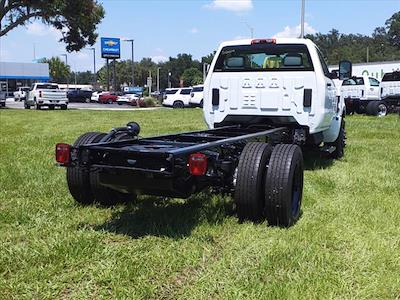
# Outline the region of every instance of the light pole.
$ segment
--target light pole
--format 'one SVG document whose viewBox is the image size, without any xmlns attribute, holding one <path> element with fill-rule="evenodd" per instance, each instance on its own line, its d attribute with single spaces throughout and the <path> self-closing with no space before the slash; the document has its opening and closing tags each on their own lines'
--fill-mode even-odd
<svg viewBox="0 0 400 300">
<path fill-rule="evenodd" d="M 65 56 L 65 60 L 67 68 L 68 68 L 68 63 L 67 54 L 61 54 L 61 56 Z M 67 76 L 67 90 L 69 90 L 69 73 Z"/>
<path fill-rule="evenodd" d="M 131 44 L 131 53 L 132 69 L 132 87 L 136 86 L 135 85 L 134 80 L 134 39 L 127 39 L 123 41 L 128 42 L 132 43 Z"/>
<path fill-rule="evenodd" d="M 305 14 L 305 0 L 302 0 L 301 15 L 301 33 L 300 37 L 303 38 L 304 38 L 304 26 L 305 20 L 304 16 Z"/>
<path fill-rule="evenodd" d="M 157 70 L 157 91 L 159 94 L 160 90 L 160 79 L 159 81 L 160 77 L 160 71 L 161 67 L 158 67 Z"/>
<path fill-rule="evenodd" d="M 96 59 L 95 52 L 95 48 L 93 47 L 91 48 L 87 48 L 88 50 L 92 50 L 93 52 L 93 71 L 94 79 L 93 83 L 95 86 L 97 82 L 96 67 L 96 62 L 95 57 Z"/>
<path fill-rule="evenodd" d="M 171 84 L 170 79 L 171 73 L 172 72 L 168 71 L 168 88 L 171 88 Z"/>
</svg>

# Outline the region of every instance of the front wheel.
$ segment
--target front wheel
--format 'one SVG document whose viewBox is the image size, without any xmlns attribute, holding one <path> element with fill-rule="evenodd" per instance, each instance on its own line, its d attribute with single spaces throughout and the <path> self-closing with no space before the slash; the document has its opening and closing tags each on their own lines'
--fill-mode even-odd
<svg viewBox="0 0 400 300">
<path fill-rule="evenodd" d="M 344 155 L 344 149 L 346 145 L 346 134 L 345 125 L 345 121 L 342 117 L 341 125 L 337 139 L 332 143 L 328 143 L 328 145 L 336 147 L 335 148 L 335 150 L 331 153 L 331 157 L 334 159 L 339 159 L 343 157 Z"/>
<path fill-rule="evenodd" d="M 61 105 L 60 109 L 61 107 L 61 110 L 67 110 L 67 105 Z"/>
<path fill-rule="evenodd" d="M 298 145 L 290 144 L 279 144 L 274 147 L 272 152 L 265 178 L 265 215 L 270 226 L 290 227 L 300 218 L 303 188 L 303 175 L 304 171 L 303 162 L 303 158 L 301 149 Z"/>
</svg>

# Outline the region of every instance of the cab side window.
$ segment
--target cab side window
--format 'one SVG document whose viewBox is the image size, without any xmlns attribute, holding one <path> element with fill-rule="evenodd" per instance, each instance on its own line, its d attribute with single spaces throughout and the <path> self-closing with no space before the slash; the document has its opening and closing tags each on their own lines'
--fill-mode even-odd
<svg viewBox="0 0 400 300">
<path fill-rule="evenodd" d="M 374 78 L 370 77 L 369 78 L 369 82 L 371 86 L 378 86 L 380 85 L 379 81 Z"/>
<path fill-rule="evenodd" d="M 316 48 L 318 55 L 319 59 L 321 63 L 322 68 L 325 76 L 330 78 L 330 73 L 325 61 L 322 54 L 318 48 Z"/>
</svg>

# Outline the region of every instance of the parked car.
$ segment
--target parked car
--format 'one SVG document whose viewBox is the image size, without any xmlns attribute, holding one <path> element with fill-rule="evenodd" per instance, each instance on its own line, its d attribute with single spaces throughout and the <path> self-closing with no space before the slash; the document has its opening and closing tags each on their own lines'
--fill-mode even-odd
<svg viewBox="0 0 400 300">
<path fill-rule="evenodd" d="M 189 101 L 191 106 L 200 107 L 202 108 L 203 106 L 203 85 L 197 85 L 192 88 L 190 101 Z"/>
<path fill-rule="evenodd" d="M 177 108 L 182 108 L 190 106 L 190 96 L 192 88 L 168 88 L 170 89 L 166 89 L 163 101 L 163 106 Z"/>
<path fill-rule="evenodd" d="M 126 104 L 134 106 L 134 105 L 136 106 L 140 98 L 138 95 L 134 94 L 124 94 L 126 95 L 118 96 L 117 101 L 117 103 L 120 105 Z"/>
<path fill-rule="evenodd" d="M 91 96 L 91 97 L 90 101 L 93 102 L 98 102 L 99 100 L 99 96 L 104 92 L 102 91 L 94 91 Z"/>
<path fill-rule="evenodd" d="M 341 88 L 341 95 L 344 97 L 346 105 L 346 112 L 349 114 L 356 112 L 357 113 L 365 113 L 367 105 L 372 101 L 380 100 L 379 89 L 379 85 L 380 83 L 376 78 L 366 76 L 353 77 L 349 79 L 343 81 Z"/>
<path fill-rule="evenodd" d="M 23 87 L 19 87 L 18 90 L 13 93 L 15 102 L 16 101 L 20 101 L 25 100 L 28 93 L 29 93 L 30 87 L 25 86 Z"/>
<path fill-rule="evenodd" d="M 58 85 L 53 83 L 34 83 L 32 87 L 25 101 L 24 100 L 24 105 L 25 109 L 30 109 L 31 106 L 34 106 L 39 111 L 43 106 L 47 106 L 50 109 L 54 109 L 55 107 L 59 107 L 64 110 L 67 109 L 68 103 L 67 92 L 60 90 Z"/>
<path fill-rule="evenodd" d="M 119 94 L 115 92 L 103 92 L 99 97 L 98 102 L 104 104 L 111 104 L 116 102 L 118 98 Z"/>
<path fill-rule="evenodd" d="M 79 89 L 75 89 L 73 90 L 69 90 L 67 94 L 67 95 L 69 102 L 84 102 L 88 103 L 91 101 L 92 91 L 90 90 Z"/>
<path fill-rule="evenodd" d="M 6 102 L 7 94 L 6 92 L 0 91 L 0 107 L 5 107 Z"/>
</svg>

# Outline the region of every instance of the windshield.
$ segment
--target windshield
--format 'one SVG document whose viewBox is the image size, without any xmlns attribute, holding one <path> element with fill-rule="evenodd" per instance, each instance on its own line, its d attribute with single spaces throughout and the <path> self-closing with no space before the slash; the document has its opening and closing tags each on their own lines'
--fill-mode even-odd
<svg viewBox="0 0 400 300">
<path fill-rule="evenodd" d="M 230 46 L 224 47 L 221 51 L 216 63 L 214 70 L 216 72 L 233 72 L 256 71 L 313 71 L 313 67 L 309 53 L 306 45 L 300 44 L 258 44 L 256 45 L 250 45 Z"/>
</svg>

